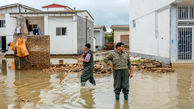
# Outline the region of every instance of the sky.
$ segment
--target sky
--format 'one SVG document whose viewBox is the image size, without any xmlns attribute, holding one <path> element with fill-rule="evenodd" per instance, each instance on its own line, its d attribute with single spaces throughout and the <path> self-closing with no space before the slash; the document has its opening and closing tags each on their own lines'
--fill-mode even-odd
<svg viewBox="0 0 194 109">
<path fill-rule="evenodd" d="M 128 24 L 129 24 L 129 0 L 0 0 L 0 6 L 6 5 L 14 3 L 20 3 L 34 8 L 41 9 L 43 9 L 40 7 L 50 4 L 55 3 L 59 4 L 66 5 L 72 8 L 76 8 L 76 10 L 88 10 L 93 17 L 94 19 L 94 24 L 97 25 L 105 25 L 108 29 L 111 25 Z"/>
</svg>

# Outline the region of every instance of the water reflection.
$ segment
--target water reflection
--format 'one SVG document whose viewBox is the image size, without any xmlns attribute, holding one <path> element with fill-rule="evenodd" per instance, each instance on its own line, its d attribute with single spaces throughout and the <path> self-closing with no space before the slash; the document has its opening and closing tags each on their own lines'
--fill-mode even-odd
<svg viewBox="0 0 194 109">
<path fill-rule="evenodd" d="M 93 94 L 93 90 L 95 89 L 88 88 L 90 89 L 85 88 L 81 88 L 80 91 L 80 98 L 84 100 L 85 101 L 84 105 L 83 103 L 81 103 L 82 107 L 86 108 L 87 109 L 93 109 L 95 104 Z"/>
<path fill-rule="evenodd" d="M 120 109 L 120 101 L 116 101 L 115 104 L 114 109 Z"/>
<path fill-rule="evenodd" d="M 26 104 L 28 102 L 30 102 L 34 104 L 37 104 L 40 99 L 40 90 L 43 89 L 48 88 L 48 87 L 50 84 L 49 79 L 50 81 L 50 75 L 48 74 L 44 74 L 39 72 L 41 71 L 17 71 L 16 69 L 15 74 L 15 82 L 14 82 L 16 90 L 15 93 L 16 93 L 18 104 L 17 102 L 17 107 L 19 107 Z"/>
<path fill-rule="evenodd" d="M 116 101 L 115 104 L 114 109 L 131 109 L 129 107 L 129 102 L 128 101 L 124 101 L 124 104 L 122 106 L 122 108 L 121 108 L 120 101 Z"/>
<path fill-rule="evenodd" d="M 128 101 L 124 101 L 123 108 L 124 109 L 130 109 L 129 106 L 129 105 Z"/>
<path fill-rule="evenodd" d="M 177 98 L 178 102 L 177 105 L 177 109 L 194 109 L 194 70 L 192 69 L 179 69 L 177 72 L 177 83 L 176 87 L 177 85 L 178 94 Z"/>
<path fill-rule="evenodd" d="M 6 60 L 3 59 L 2 62 L 2 71 L 3 75 L 7 75 L 7 64 Z"/>
</svg>

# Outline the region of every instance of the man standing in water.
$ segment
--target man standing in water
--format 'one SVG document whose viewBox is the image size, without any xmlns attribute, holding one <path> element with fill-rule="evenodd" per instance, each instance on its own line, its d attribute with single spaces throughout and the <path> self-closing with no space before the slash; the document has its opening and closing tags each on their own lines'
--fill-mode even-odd
<svg viewBox="0 0 194 109">
<path fill-rule="evenodd" d="M 118 100 L 119 100 L 119 98 L 121 90 L 123 91 L 124 95 L 124 99 L 127 100 L 128 100 L 129 86 L 129 77 L 132 78 L 133 74 L 131 68 L 130 58 L 128 53 L 125 50 L 124 43 L 120 42 L 116 44 L 116 50 L 113 51 L 109 56 L 105 58 L 105 63 L 109 64 L 109 66 L 113 69 L 114 85 L 115 99 Z"/>
<path fill-rule="evenodd" d="M 96 83 L 93 76 L 94 63 L 92 51 L 90 50 L 91 46 L 89 43 L 86 43 L 84 48 L 85 52 L 82 56 L 83 57 L 79 58 L 79 61 L 83 62 L 83 65 L 84 69 L 81 75 L 81 86 L 85 86 L 85 85 L 88 79 L 90 83 L 95 86 L 96 84 Z"/>
</svg>

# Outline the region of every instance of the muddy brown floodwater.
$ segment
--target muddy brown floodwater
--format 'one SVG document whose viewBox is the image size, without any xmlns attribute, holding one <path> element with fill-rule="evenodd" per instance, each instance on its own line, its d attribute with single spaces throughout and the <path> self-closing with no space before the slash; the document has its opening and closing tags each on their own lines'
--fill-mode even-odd
<svg viewBox="0 0 194 109">
<path fill-rule="evenodd" d="M 130 92 L 129 101 L 124 101 L 123 95 L 121 93 L 121 100 L 116 102 L 114 98 L 113 87 L 113 79 L 112 75 L 94 75 L 98 86 L 93 86 L 88 83 L 87 82 L 86 87 L 80 87 L 80 73 L 71 73 L 61 82 L 60 82 L 65 72 L 48 74 L 49 73 L 40 73 L 40 71 L 12 71 L 10 65 L 13 60 L 9 59 L 5 60 L 0 60 L 0 109 L 194 109 L 194 69 L 186 69 L 180 68 L 175 70 L 177 72 L 164 74 L 160 73 L 142 73 L 134 72 L 134 77 L 130 81 Z M 67 60 L 67 62 L 70 61 L 72 62 L 72 60 Z M 53 61 L 57 62 L 56 60 Z"/>
</svg>

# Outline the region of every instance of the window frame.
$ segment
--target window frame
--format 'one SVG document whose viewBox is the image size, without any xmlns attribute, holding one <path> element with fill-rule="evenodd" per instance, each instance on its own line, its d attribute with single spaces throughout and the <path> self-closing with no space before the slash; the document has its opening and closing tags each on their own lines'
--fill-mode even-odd
<svg viewBox="0 0 194 109">
<path fill-rule="evenodd" d="M 5 28 L 6 27 L 5 22 L 5 20 L 0 20 L 0 28 Z"/>
<path fill-rule="evenodd" d="M 67 27 L 56 27 L 56 36 L 67 36 Z"/>
</svg>

